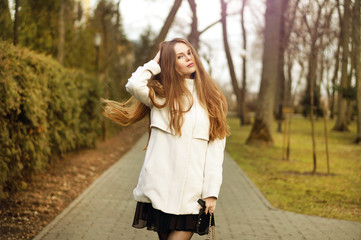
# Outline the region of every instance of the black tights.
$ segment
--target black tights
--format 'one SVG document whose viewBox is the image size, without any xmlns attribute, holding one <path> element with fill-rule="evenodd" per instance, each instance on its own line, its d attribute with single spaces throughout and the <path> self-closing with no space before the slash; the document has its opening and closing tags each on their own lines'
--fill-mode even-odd
<svg viewBox="0 0 361 240">
<path fill-rule="evenodd" d="M 159 240 L 167 240 L 168 237 L 170 233 L 168 232 L 169 233 L 165 232 L 166 233 L 162 232 L 157 232 L 158 234 Z"/>
</svg>

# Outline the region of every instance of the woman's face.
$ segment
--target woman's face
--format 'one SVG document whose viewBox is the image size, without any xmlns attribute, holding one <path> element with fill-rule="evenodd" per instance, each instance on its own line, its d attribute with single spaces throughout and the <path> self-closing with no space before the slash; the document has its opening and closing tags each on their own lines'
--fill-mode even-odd
<svg viewBox="0 0 361 240">
<path fill-rule="evenodd" d="M 176 70 L 180 73 L 186 78 L 191 78 L 191 74 L 195 72 L 196 71 L 193 54 L 192 54 L 191 50 L 186 44 L 182 43 L 175 43 L 174 48 L 176 56 Z"/>
</svg>

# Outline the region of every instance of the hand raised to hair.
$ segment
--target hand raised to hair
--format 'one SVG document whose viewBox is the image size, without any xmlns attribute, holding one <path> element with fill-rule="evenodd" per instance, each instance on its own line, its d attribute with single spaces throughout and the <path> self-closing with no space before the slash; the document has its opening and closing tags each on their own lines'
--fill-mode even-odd
<svg viewBox="0 0 361 240">
<path fill-rule="evenodd" d="M 156 61 L 159 65 L 160 57 L 160 52 L 159 50 L 154 59 L 154 61 Z"/>
</svg>

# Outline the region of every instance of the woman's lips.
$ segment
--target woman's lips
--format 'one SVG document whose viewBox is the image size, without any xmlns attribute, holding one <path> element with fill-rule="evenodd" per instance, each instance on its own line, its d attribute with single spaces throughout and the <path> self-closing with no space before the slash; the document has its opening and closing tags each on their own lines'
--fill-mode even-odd
<svg viewBox="0 0 361 240">
<path fill-rule="evenodd" d="M 194 66 L 194 63 L 191 63 L 187 65 L 187 67 L 191 67 Z"/>
</svg>

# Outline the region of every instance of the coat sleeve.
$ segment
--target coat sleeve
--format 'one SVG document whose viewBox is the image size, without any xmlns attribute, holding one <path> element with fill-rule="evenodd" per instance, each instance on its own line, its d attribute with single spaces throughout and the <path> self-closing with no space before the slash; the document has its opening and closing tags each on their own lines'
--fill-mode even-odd
<svg viewBox="0 0 361 240">
<path fill-rule="evenodd" d="M 152 102 L 149 96 L 148 80 L 154 75 L 159 74 L 161 71 L 159 64 L 156 61 L 152 60 L 151 61 L 147 63 L 143 66 L 137 68 L 137 69 L 128 80 L 127 84 L 125 86 L 127 91 L 132 95 L 138 100 L 143 103 L 149 107 L 152 107 Z"/>
<path fill-rule="evenodd" d="M 222 182 L 222 174 L 223 168 L 222 168 L 224 157 L 224 153 L 226 138 L 222 139 L 216 139 L 208 143 L 208 147 L 207 148 L 205 165 L 202 198 L 213 197 L 218 198 L 219 193 Z"/>
</svg>

